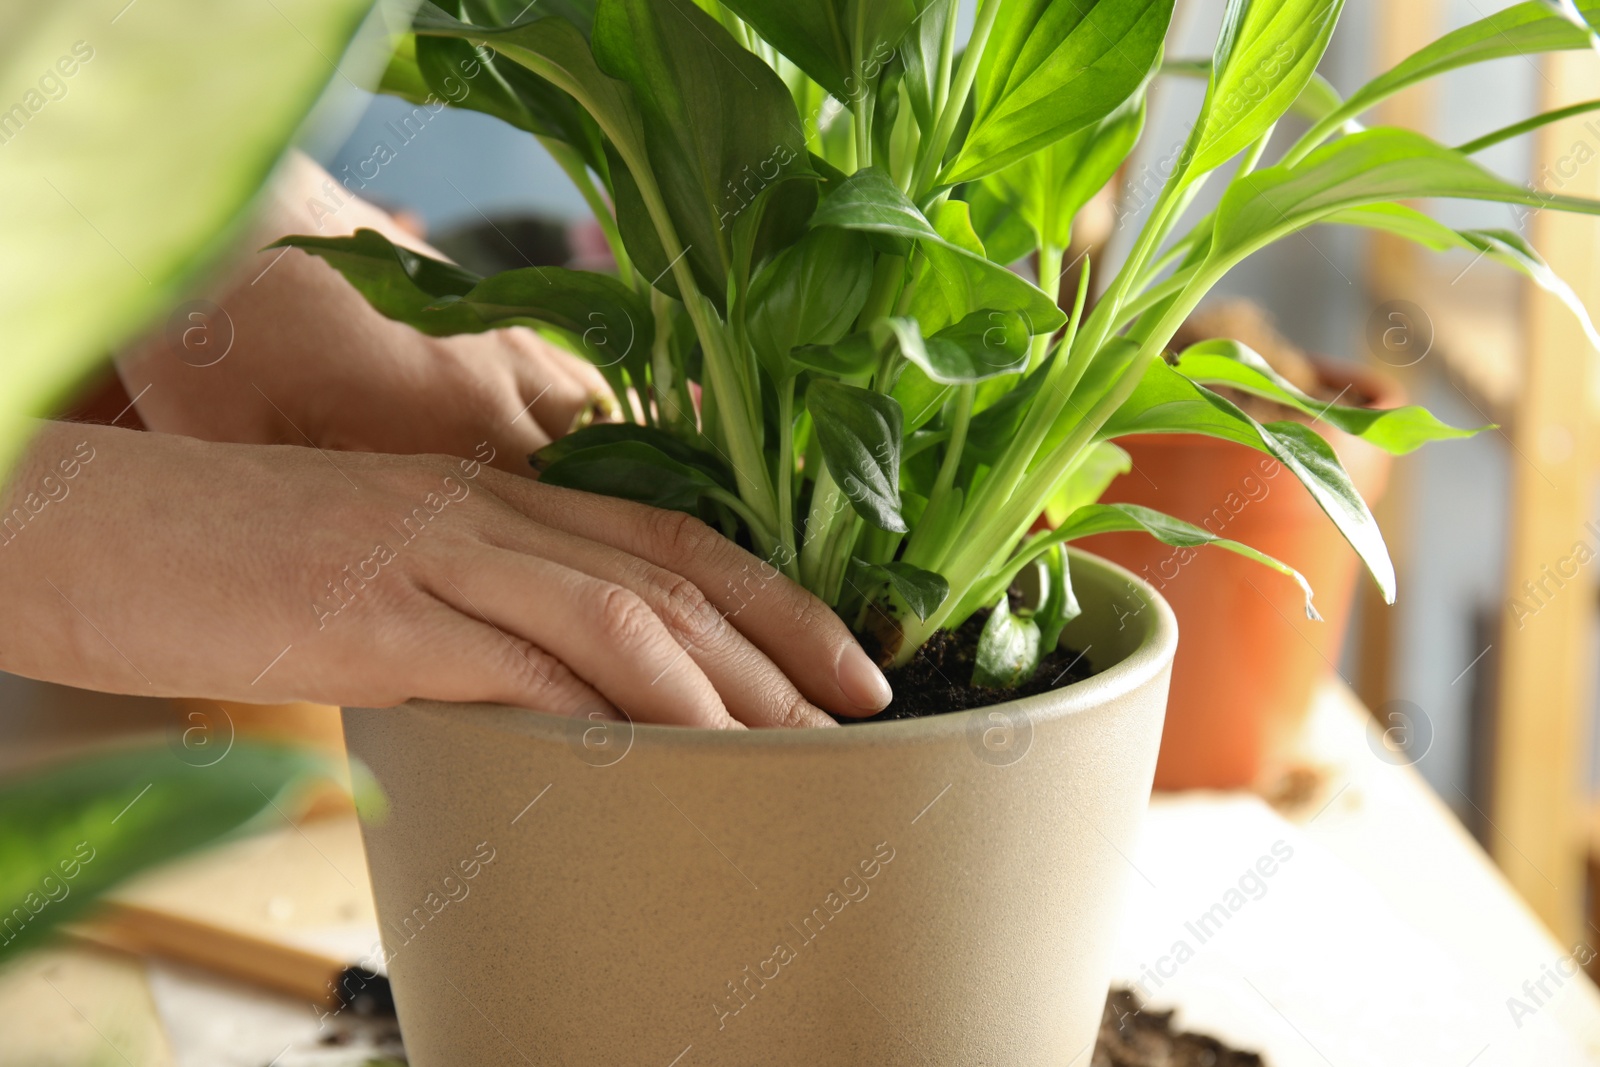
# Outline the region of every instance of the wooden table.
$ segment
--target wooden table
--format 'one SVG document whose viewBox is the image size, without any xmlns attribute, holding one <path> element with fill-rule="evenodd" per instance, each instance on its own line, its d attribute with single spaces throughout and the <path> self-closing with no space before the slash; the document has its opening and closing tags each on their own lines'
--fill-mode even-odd
<svg viewBox="0 0 1600 1067">
<path fill-rule="evenodd" d="M 1374 1067 L 1385 1049 L 1432 1041 L 1411 1063 L 1463 1067 L 1600 1063 L 1600 992 L 1581 975 L 1556 985 L 1547 975 L 1574 951 L 1553 941 L 1415 769 L 1386 760 L 1369 741 L 1367 713 L 1342 686 L 1329 686 L 1317 698 L 1303 739 L 1302 760 L 1319 771 L 1316 787 L 1281 813 L 1251 794 L 1158 795 L 1153 800 L 1145 844 L 1130 861 L 1130 908 L 1118 968 L 1121 981 L 1139 983 L 1155 1007 L 1177 1007 L 1180 1023 L 1262 1051 L 1275 1067 Z M 0 979 L 0 1067 L 128 1063 L 134 1067 L 261 1067 L 277 1055 L 279 1067 L 332 1061 L 283 1047 L 315 1039 L 314 1017 L 305 1005 L 88 950 L 67 948 L 41 953 Z M 120 895 L 149 904 L 207 901 L 200 909 L 255 933 L 325 941 L 341 928 L 356 943 L 374 929 L 357 829 L 349 819 L 332 819 L 239 842 L 146 879 Z M 1254 895 L 1203 943 L 1177 920 L 1193 923 L 1277 845 L 1294 853 L 1245 885 Z M 1466 1017 L 1436 1040 L 1403 1020 L 1443 1018 L 1465 1006 Z M 1178 938 L 1194 943 L 1195 959 L 1157 971 L 1163 953 Z M 1547 994 L 1534 1006 L 1523 985 L 1543 979 Z M 1352 1059 L 1352 1038 L 1379 1052 Z M 1514 996 L 1532 1009 L 1517 1018 L 1506 1003 Z M 224 1057 L 205 1046 L 223 1040 L 232 1051 Z M 1382 1003 L 1363 1003 L 1364 993 L 1382 993 Z"/>
</svg>

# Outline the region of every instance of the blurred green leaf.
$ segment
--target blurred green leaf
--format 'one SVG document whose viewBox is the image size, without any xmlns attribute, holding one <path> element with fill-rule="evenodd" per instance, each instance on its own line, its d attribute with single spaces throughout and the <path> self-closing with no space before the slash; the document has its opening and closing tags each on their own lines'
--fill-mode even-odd
<svg viewBox="0 0 1600 1067">
<path fill-rule="evenodd" d="M 5 234 L 6 254 L 0 261 L 0 320 L 6 324 L 5 356 L 0 359 L 0 469 L 7 467 L 31 429 L 31 418 L 52 414 L 78 379 L 171 306 L 204 271 L 234 247 L 248 221 L 246 207 L 261 189 L 314 103 L 330 83 L 375 83 L 389 49 L 374 36 L 366 49 L 346 53 L 371 5 L 370 0 L 277 0 L 272 4 L 148 3 L 130 7 L 125 0 L 82 0 L 76 3 L 13 6 L 0 19 L 0 99 L 5 121 L 0 127 L 0 232 Z M 47 98 L 40 90 L 41 74 L 55 79 L 62 89 Z"/>
<path fill-rule="evenodd" d="M 177 743 L 124 746 L 29 773 L 0 785 L 0 960 L 9 960 L 44 937 L 51 929 L 83 915 L 100 895 L 136 873 L 178 857 L 232 833 L 267 811 L 274 820 L 292 810 L 294 790 L 318 778 L 336 778 L 326 758 L 303 749 L 239 742 L 215 760 L 188 760 L 196 754 Z"/>
</svg>

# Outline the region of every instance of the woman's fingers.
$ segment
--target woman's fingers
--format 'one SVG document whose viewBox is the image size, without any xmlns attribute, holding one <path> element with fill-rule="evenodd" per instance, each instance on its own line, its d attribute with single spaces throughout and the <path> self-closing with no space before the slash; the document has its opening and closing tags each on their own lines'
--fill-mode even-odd
<svg viewBox="0 0 1600 1067">
<path fill-rule="evenodd" d="M 641 596 L 626 588 L 545 559 L 486 545 L 475 550 L 456 553 L 448 576 L 427 580 L 428 591 L 460 612 L 527 641 L 565 663 L 628 718 L 639 721 L 723 728 L 741 727 L 727 711 L 714 686 Z"/>
<path fill-rule="evenodd" d="M 485 534 L 496 546 L 554 561 L 638 594 L 716 689 L 730 715 L 749 727 L 834 727 L 836 721 L 806 700 L 786 675 L 727 620 L 724 614 L 693 581 L 615 548 L 512 515 L 504 526 Z"/>
<path fill-rule="evenodd" d="M 411 620 L 423 638 L 406 655 L 406 669 L 416 674 L 418 690 L 431 699 L 447 702 L 483 702 L 504 704 L 578 718 L 620 718 L 612 704 L 546 650 L 470 612 L 463 612 L 450 603 L 433 599 L 430 606 Z"/>
<path fill-rule="evenodd" d="M 487 479 L 484 486 L 536 521 L 619 549 L 692 581 L 727 619 L 776 664 L 813 703 L 837 714 L 859 717 L 873 714 L 887 706 L 893 695 L 887 681 L 832 609 L 784 577 L 774 562 L 757 559 L 691 516 L 614 499 L 511 479 Z"/>
</svg>

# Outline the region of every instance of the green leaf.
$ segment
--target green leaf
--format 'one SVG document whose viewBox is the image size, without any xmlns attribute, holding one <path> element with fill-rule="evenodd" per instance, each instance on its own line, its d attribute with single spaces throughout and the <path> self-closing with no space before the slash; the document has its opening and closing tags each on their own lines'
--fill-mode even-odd
<svg viewBox="0 0 1600 1067">
<path fill-rule="evenodd" d="M 987 258 L 998 264 L 1012 265 L 1028 257 L 1040 247 L 1040 237 L 1022 216 L 1016 206 L 1006 201 L 995 189 L 988 185 L 986 180 L 962 186 L 962 194 L 969 206 L 971 222 L 985 249 Z"/>
<path fill-rule="evenodd" d="M 946 201 L 936 221 L 940 239 L 919 241 L 919 255 L 913 274 L 914 293 L 908 309 L 927 331 L 937 331 L 978 311 L 1016 312 L 1024 316 L 1031 334 L 1051 333 L 1065 322 L 1066 317 L 1051 296 L 1013 272 L 987 258 L 971 225 L 966 203 L 958 201 Z"/>
<path fill-rule="evenodd" d="M 1060 636 L 1066 625 L 1083 613 L 1073 588 L 1064 545 L 1055 545 L 1045 551 L 1039 559 L 1044 596 L 1031 618 L 1040 629 L 1040 642 L 1042 655 L 1047 655 L 1059 646 Z"/>
<path fill-rule="evenodd" d="M 1581 12 L 1575 0 L 1541 0 L 1545 5 L 1556 12 L 1573 25 L 1589 33 L 1592 45 L 1600 51 L 1600 34 L 1596 34 L 1592 21 Z"/>
<path fill-rule="evenodd" d="M 650 174 L 632 173 L 634 184 L 648 178 L 658 186 L 679 241 L 704 293 L 721 307 L 733 259 L 733 223 L 746 210 L 763 211 L 753 264 L 799 238 L 816 202 L 817 188 L 810 172 L 803 128 L 788 88 L 768 64 L 738 44 L 721 25 L 690 0 L 600 0 L 594 26 L 594 57 L 604 71 L 631 87 L 643 124 Z M 647 278 L 665 274 L 670 266 L 658 245 L 629 243 L 629 252 Z M 764 206 L 751 206 L 762 192 L 771 189 Z"/>
<path fill-rule="evenodd" d="M 1590 48 L 1592 31 L 1574 25 L 1567 17 L 1531 0 L 1504 9 L 1439 38 L 1359 89 L 1341 108 L 1327 116 L 1306 135 L 1311 144 L 1336 127 L 1408 87 L 1463 67 L 1500 58 Z M 1592 0 L 1581 0 L 1573 5 L 1585 18 L 1594 19 L 1600 12 L 1600 4 Z"/>
<path fill-rule="evenodd" d="M 1555 273 L 1525 238 L 1515 232 L 1501 229 L 1457 231 L 1414 209 L 1401 204 L 1373 204 L 1336 213 L 1323 220 L 1329 223 L 1360 226 L 1380 230 L 1404 237 L 1436 251 L 1456 249 L 1467 250 L 1521 273 L 1562 301 L 1582 325 L 1591 345 L 1600 351 L 1600 338 L 1585 303 L 1571 287 Z"/>
<path fill-rule="evenodd" d="M 869 167 L 851 177 L 825 199 L 811 219 L 812 227 L 838 227 L 867 233 L 884 241 L 883 250 L 898 255 L 908 255 L 914 243 L 921 254 L 912 279 L 916 289 L 909 311 L 925 328 L 935 331 L 978 310 L 1016 311 L 1024 315 L 1034 333 L 1055 331 L 1066 319 L 1050 295 L 985 256 L 963 202 L 947 201 L 938 213 L 938 226 L 928 220 L 883 171 Z"/>
<path fill-rule="evenodd" d="M 575 147 L 588 165 L 603 175 L 607 170 L 597 127 L 570 94 L 515 61 L 498 59 L 489 47 L 456 37 L 426 36 L 411 38 L 416 68 L 436 103 L 449 102 L 452 106 L 488 114 L 537 136 L 558 140 Z M 464 8 L 482 8 L 481 4 L 453 0 L 441 8 L 428 4 L 430 18 L 442 13 L 453 19 L 461 18 Z M 506 24 L 497 19 L 485 19 L 481 11 L 467 21 L 496 28 Z M 540 17 L 550 14 L 541 3 Z"/>
<path fill-rule="evenodd" d="M 1020 432 L 1023 423 L 1048 373 L 1049 363 L 1044 363 L 1025 376 L 1003 396 L 974 415 L 968 433 L 966 453 L 983 462 L 994 462 Z"/>
<path fill-rule="evenodd" d="M 921 130 L 932 131 L 937 121 L 937 91 L 941 44 L 946 26 L 957 14 L 957 0 L 932 0 L 900 43 L 899 53 L 904 75 L 902 81 L 917 125 Z"/>
<path fill-rule="evenodd" d="M 0 319 L 6 330 L 0 389 L 0 470 L 5 469 L 37 424 L 31 420 L 58 412 L 83 375 L 184 297 L 191 284 L 217 275 L 218 263 L 251 224 L 246 207 L 260 192 L 313 105 L 339 73 L 376 82 L 389 46 L 375 37 L 350 50 L 371 0 L 280 0 L 274 5 L 155 4 L 125 12 L 126 0 L 85 0 L 76 4 L 8 4 L 4 17 L 0 93 L 6 123 L 0 131 L 0 225 L 7 251 L 0 263 Z"/>
<path fill-rule="evenodd" d="M 943 237 L 882 169 L 870 166 L 852 175 L 825 198 L 810 219 L 811 227 L 838 227 L 875 235 L 887 240 L 881 247 L 892 254 L 908 255 L 914 240 L 942 241 Z"/>
<path fill-rule="evenodd" d="M 1015 688 L 1032 677 L 1040 664 L 1042 637 L 1040 627 L 1034 620 L 1021 618 L 1010 610 L 1009 595 L 1003 592 L 985 623 L 979 637 L 971 684 L 978 687 L 997 688 Z"/>
<path fill-rule="evenodd" d="M 424 4 L 412 24 L 418 38 L 445 37 L 483 43 L 573 98 L 627 157 L 644 160 L 644 125 L 628 87 L 600 70 L 584 34 L 576 24 L 563 17 L 539 17 L 535 21 L 506 26 L 472 25 L 450 15 L 429 2 Z"/>
<path fill-rule="evenodd" d="M 400 37 L 380 80 L 377 91 L 403 99 L 415 104 L 422 104 L 428 101 L 432 91 L 418 67 L 416 52 L 416 38 L 408 33 Z"/>
<path fill-rule="evenodd" d="M 726 492 L 713 477 L 700 467 L 676 460 L 652 443 L 637 439 L 614 441 L 568 451 L 545 467 L 539 482 L 638 502 L 660 508 L 696 513 L 702 496 Z"/>
<path fill-rule="evenodd" d="M 784 364 L 792 349 L 803 346 L 831 346 L 845 336 L 867 299 L 873 276 L 873 259 L 867 238 L 858 232 L 830 227 L 810 230 L 802 239 L 779 254 L 753 279 L 748 296 L 747 327 L 753 345 L 774 378 L 788 377 Z"/>
<path fill-rule="evenodd" d="M 213 762 L 185 760 L 194 753 L 164 743 L 123 746 L 13 778 L 0 788 L 0 917 L 0 962 L 41 941 L 52 928 L 81 917 L 102 894 L 136 873 L 179 857 L 234 832 L 316 777 L 333 777 L 326 760 L 306 750 L 239 742 Z"/>
<path fill-rule="evenodd" d="M 1150 509 L 1130 504 L 1092 504 L 1079 509 L 1058 529 L 1042 540 L 1051 543 L 1063 543 L 1098 534 L 1121 532 L 1144 532 L 1166 545 L 1177 547 L 1216 546 L 1262 564 L 1293 579 L 1304 593 L 1307 618 L 1320 619 L 1313 604 L 1313 591 L 1305 577 L 1295 569 L 1246 545 L 1213 535 L 1203 528 Z"/>
<path fill-rule="evenodd" d="M 942 384 L 960 384 L 978 382 L 1021 370 L 1027 364 L 1031 336 L 1027 320 L 1018 312 L 978 311 L 928 338 L 923 339 L 917 320 L 910 318 L 885 319 L 880 328 L 894 336 L 902 355 L 924 371 L 932 381 Z"/>
<path fill-rule="evenodd" d="M 852 557 L 852 566 L 863 579 L 857 585 L 865 585 L 867 580 L 886 584 L 903 599 L 918 619 L 925 620 L 943 604 L 950 591 L 948 582 L 942 575 L 899 561 L 893 561 L 882 564 L 870 564 Z"/>
<path fill-rule="evenodd" d="M 876 392 L 824 379 L 813 381 L 807 390 L 806 401 L 829 473 L 849 498 L 855 511 L 874 526 L 894 532 L 907 532 L 908 528 L 900 512 L 899 473 L 902 439 L 902 411 L 896 400 Z"/>
<path fill-rule="evenodd" d="M 1146 113 L 1145 94 L 1141 91 L 1099 122 L 1074 133 L 1039 152 L 1025 157 L 981 181 L 983 191 L 1014 210 L 1033 233 L 1035 243 L 1065 250 L 1070 244 L 1071 227 L 1076 215 L 1109 182 L 1127 158 L 1143 129 Z"/>
<path fill-rule="evenodd" d="M 639 375 L 653 340 L 654 320 L 647 303 L 635 291 L 611 276 L 553 267 L 529 267 L 482 278 L 455 265 L 410 251 L 372 230 L 363 229 L 348 237 L 289 236 L 269 247 L 297 247 L 329 261 L 381 313 L 432 336 L 477 333 L 513 325 L 544 324 L 570 335 L 572 350 L 603 368 L 623 364 Z"/>
<path fill-rule="evenodd" d="M 1473 155 L 1493 146 L 1526 134 L 1549 124 L 1592 112 L 1600 109 L 1600 100 L 1590 100 L 1539 114 L 1502 128 L 1458 146 L 1456 150 L 1465 155 Z"/>
<path fill-rule="evenodd" d="M 1188 164 L 1190 176 L 1198 176 L 1221 165 L 1267 132 L 1298 100 L 1315 73 L 1337 23 L 1344 0 L 1249 0 L 1230 4 L 1215 56 L 1209 90 L 1192 138 L 1193 154 Z"/>
<path fill-rule="evenodd" d="M 1050 498 L 1045 507 L 1046 520 L 1053 526 L 1058 527 L 1075 511 L 1098 500 L 1117 477 L 1132 470 L 1132 459 L 1126 451 L 1109 441 L 1102 441 L 1091 446 L 1078 466 Z"/>
<path fill-rule="evenodd" d="M 789 361 L 800 367 L 820 372 L 836 378 L 848 378 L 869 373 L 877 363 L 878 353 L 869 333 L 862 332 L 848 336 L 833 344 L 801 346 L 789 351 Z"/>
<path fill-rule="evenodd" d="M 455 265 L 416 253 L 393 243 L 376 231 L 364 228 L 349 236 L 329 237 L 291 234 L 267 246 L 271 248 L 298 248 L 322 258 L 341 273 L 379 313 L 435 336 L 474 332 L 486 329 L 467 308 L 452 305 L 432 310 L 444 297 L 463 297 L 481 280 L 479 276 Z"/>
<path fill-rule="evenodd" d="M 985 176 L 1106 117 L 1137 93 L 1157 67 L 1173 8 L 1173 0 L 1004 0 L 978 69 L 973 123 L 959 151 L 940 176 L 940 184 L 953 184 Z"/>
<path fill-rule="evenodd" d="M 724 0 L 724 5 L 757 30 L 763 38 L 839 100 L 850 105 L 859 100 L 868 86 L 875 83 L 907 32 L 930 7 L 949 0 Z"/>
<path fill-rule="evenodd" d="M 1344 105 L 1344 98 L 1328 80 L 1319 74 L 1313 74 L 1307 81 L 1300 95 L 1291 106 L 1290 112 L 1312 123 L 1320 122 Z M 1161 68 L 1161 74 L 1202 79 L 1210 82 L 1213 66 L 1211 60 L 1206 59 L 1166 60 Z"/>
<path fill-rule="evenodd" d="M 1270 455 L 1294 473 L 1356 551 L 1374 577 L 1387 602 L 1392 603 L 1395 593 L 1394 569 L 1376 522 L 1327 441 L 1304 424 L 1284 421 L 1261 425 L 1231 402 L 1184 377 L 1163 360 L 1155 360 L 1149 366 L 1134 393 L 1100 431 L 1100 439 L 1112 439 L 1137 433 L 1191 433 L 1234 441 Z"/>
<path fill-rule="evenodd" d="M 935 382 L 920 368 L 912 364 L 904 368 L 891 394 L 905 414 L 904 432 L 908 434 L 923 427 L 937 415 L 952 391 L 952 387 Z"/>
<path fill-rule="evenodd" d="M 554 463 L 578 452 L 620 443 L 633 442 L 644 444 L 677 463 L 698 469 L 726 489 L 734 490 L 736 483 L 725 462 L 717 455 L 691 446 L 659 429 L 627 423 L 597 423 L 580 429 L 555 440 L 531 457 L 533 469 L 543 472 Z"/>
<path fill-rule="evenodd" d="M 1385 128 L 1359 132 L 1320 149 L 1293 166 L 1276 166 L 1251 173 L 1232 185 L 1218 207 L 1210 263 L 1230 264 L 1273 241 L 1345 209 L 1398 200 L 1438 197 L 1494 201 L 1600 215 L 1600 203 L 1572 197 L 1546 195 L 1502 180 L 1462 154 L 1409 131 Z"/>
<path fill-rule="evenodd" d="M 1394 454 L 1405 454 L 1433 441 L 1469 438 L 1482 430 L 1461 429 L 1444 424 L 1423 407 L 1413 406 L 1384 410 L 1339 405 L 1322 401 L 1303 392 L 1276 372 L 1261 355 L 1239 342 L 1227 339 L 1204 341 L 1185 349 L 1174 364 L 1177 371 L 1192 381 L 1205 385 L 1226 385 L 1285 405 Z"/>
</svg>

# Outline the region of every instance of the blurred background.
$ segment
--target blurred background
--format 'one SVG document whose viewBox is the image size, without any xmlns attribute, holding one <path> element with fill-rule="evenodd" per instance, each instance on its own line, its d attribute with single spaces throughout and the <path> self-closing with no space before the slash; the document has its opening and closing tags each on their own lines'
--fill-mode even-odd
<svg viewBox="0 0 1600 1067">
<path fill-rule="evenodd" d="M 1358 591 L 1334 669 L 1393 734 L 1393 745 L 1486 848 L 1539 915 L 1570 943 L 1590 922 L 1589 857 L 1600 849 L 1593 797 L 1600 793 L 1595 744 L 1596 570 L 1588 561 L 1600 548 L 1592 478 L 1597 466 L 1595 355 L 1561 308 L 1512 274 L 1463 254 L 1435 255 L 1351 228 L 1321 227 L 1258 256 L 1224 283 L 1225 294 L 1257 304 L 1275 325 L 1284 347 L 1380 371 L 1450 424 L 1501 428 L 1397 460 L 1378 511 L 1401 575 L 1399 603 L 1388 609 L 1365 584 Z M 590 253 L 583 200 L 534 140 L 480 114 L 446 110 L 418 124 L 410 104 L 337 85 L 338 105 L 357 117 L 347 136 L 307 147 L 340 180 L 355 174 L 360 194 L 409 217 L 441 248 L 468 263 L 564 262 Z M 1458 144 L 1541 109 L 1599 95 L 1563 63 L 1508 59 L 1458 72 L 1393 100 L 1380 116 Z M 1509 6 L 1505 0 L 1350 0 L 1322 73 L 1344 93 L 1445 31 Z M 85 694 L 0 675 L 0 770 L 60 749 L 64 729 L 79 738 L 172 719 L 162 703 Z M 1113 266 L 1157 188 L 1163 157 L 1182 142 L 1204 84 L 1165 78 L 1155 90 L 1141 153 L 1106 196 L 1098 223 L 1081 227 L 1079 251 Z M 1477 158 L 1512 181 L 1576 195 L 1600 194 L 1600 124 L 1580 121 L 1497 146 Z M 1508 208 L 1431 204 L 1426 208 L 1454 227 L 1503 227 L 1527 236 L 1595 308 L 1599 278 L 1587 223 Z M 1214 39 L 1223 0 L 1181 1 L 1170 57 L 1204 57 Z M 106 395 L 85 398 L 81 416 L 110 420 L 127 402 L 110 384 Z M 1298 135 L 1297 120 L 1289 119 L 1278 136 Z"/>
</svg>

